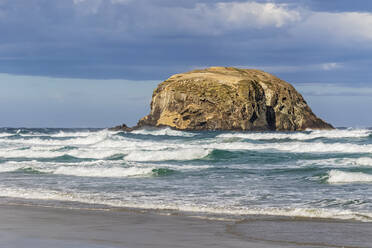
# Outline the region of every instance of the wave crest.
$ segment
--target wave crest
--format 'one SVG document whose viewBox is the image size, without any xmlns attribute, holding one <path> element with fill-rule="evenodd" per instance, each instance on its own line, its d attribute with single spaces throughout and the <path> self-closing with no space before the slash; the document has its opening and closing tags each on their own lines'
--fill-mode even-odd
<svg viewBox="0 0 372 248">
<path fill-rule="evenodd" d="M 178 149 L 176 150 L 154 151 L 134 151 L 129 153 L 125 158 L 125 160 L 130 161 L 166 161 L 177 160 L 181 161 L 186 160 L 190 160 L 201 159 L 207 156 L 208 156 L 211 151 L 210 149 Z"/>
<path fill-rule="evenodd" d="M 221 138 L 237 138 L 253 140 L 281 140 L 285 139 L 298 140 L 310 140 L 320 138 L 336 139 L 345 138 L 356 138 L 367 137 L 371 134 L 371 130 L 363 129 L 350 129 L 342 130 L 336 129 L 334 130 L 316 130 L 301 132 L 294 132 L 290 133 L 276 132 L 246 133 L 231 133 L 221 134 L 216 137 Z"/>
<path fill-rule="evenodd" d="M 189 132 L 174 130 L 170 128 L 162 128 L 160 129 L 145 129 L 135 130 L 130 133 L 137 134 L 145 135 L 164 136 L 173 136 L 188 137 L 192 137 L 196 135 L 197 134 Z"/>
<path fill-rule="evenodd" d="M 328 183 L 332 184 L 345 183 L 372 183 L 372 175 L 360 172 L 348 172 L 337 170 L 331 170 L 328 174 Z"/>
</svg>

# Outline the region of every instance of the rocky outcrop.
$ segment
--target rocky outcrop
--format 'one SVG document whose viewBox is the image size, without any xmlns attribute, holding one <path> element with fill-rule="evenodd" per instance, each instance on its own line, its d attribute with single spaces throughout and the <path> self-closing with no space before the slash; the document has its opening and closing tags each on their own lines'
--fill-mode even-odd
<svg viewBox="0 0 372 248">
<path fill-rule="evenodd" d="M 255 130 L 259 131 L 266 130 L 292 131 L 310 129 L 333 129 L 331 125 L 316 117 L 303 98 L 292 85 L 268 73 L 258 70 L 233 68 L 229 67 L 213 67 L 203 70 L 197 70 L 172 76 L 157 87 L 153 93 L 150 113 L 139 121 L 137 127 L 146 126 L 168 126 L 176 129 L 185 130 Z"/>
<path fill-rule="evenodd" d="M 129 127 L 125 124 L 121 124 L 123 125 L 116 126 L 108 129 L 108 130 L 113 131 L 121 131 L 130 132 L 134 130 L 134 128 Z"/>
</svg>

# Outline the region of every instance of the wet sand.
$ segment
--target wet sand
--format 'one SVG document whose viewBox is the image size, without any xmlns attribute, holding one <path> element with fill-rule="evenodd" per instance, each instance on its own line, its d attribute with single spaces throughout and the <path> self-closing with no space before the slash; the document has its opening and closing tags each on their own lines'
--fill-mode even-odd
<svg viewBox="0 0 372 248">
<path fill-rule="evenodd" d="M 337 221 L 331 220 L 286 218 L 261 216 L 253 216 L 241 221 L 225 221 L 201 219 L 178 215 L 161 215 L 157 213 L 127 210 L 121 211 L 80 210 L 27 206 L 20 206 L 0 205 L 0 247 L 13 248 L 28 248 L 32 247 L 43 248 L 51 247 L 58 248 L 64 247 L 73 248 L 114 248 L 118 247 L 133 248 L 151 247 L 156 248 L 198 247 L 265 248 L 302 247 L 372 247 L 372 223 L 364 223 L 349 221 Z"/>
</svg>

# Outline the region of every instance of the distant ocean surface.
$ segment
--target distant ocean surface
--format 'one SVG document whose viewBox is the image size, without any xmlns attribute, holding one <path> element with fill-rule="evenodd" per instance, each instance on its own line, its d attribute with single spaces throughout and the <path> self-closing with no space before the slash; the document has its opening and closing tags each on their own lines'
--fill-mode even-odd
<svg viewBox="0 0 372 248">
<path fill-rule="evenodd" d="M 345 219 L 372 222 L 372 129 L 339 129 L 331 131 L 277 132 L 182 132 L 169 129 L 147 130 L 138 130 L 131 133 L 92 129 L 24 129 L 2 128 L 0 132 L 0 204 L 22 204 L 69 208 L 102 208 L 107 209 L 134 208 L 181 213 L 195 216 L 241 218 L 250 215 L 264 215 L 310 217 Z"/>
</svg>

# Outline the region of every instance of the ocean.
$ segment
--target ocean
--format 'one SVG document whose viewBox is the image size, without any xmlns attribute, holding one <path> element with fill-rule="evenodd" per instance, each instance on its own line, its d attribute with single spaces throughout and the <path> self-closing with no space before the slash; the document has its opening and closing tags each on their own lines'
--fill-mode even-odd
<svg viewBox="0 0 372 248">
<path fill-rule="evenodd" d="M 186 132 L 169 129 L 147 129 L 130 132 L 115 132 L 104 129 L 35 129 L 1 128 L 0 133 L 0 203 L 83 209 L 138 209 L 170 214 L 181 214 L 206 218 L 239 219 L 254 215 L 324 218 L 372 222 L 372 129 L 340 129 L 323 131 L 311 130 L 300 132 Z"/>
</svg>

